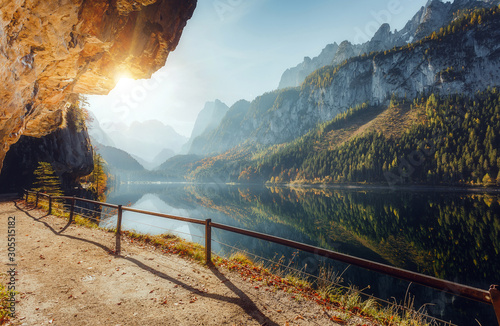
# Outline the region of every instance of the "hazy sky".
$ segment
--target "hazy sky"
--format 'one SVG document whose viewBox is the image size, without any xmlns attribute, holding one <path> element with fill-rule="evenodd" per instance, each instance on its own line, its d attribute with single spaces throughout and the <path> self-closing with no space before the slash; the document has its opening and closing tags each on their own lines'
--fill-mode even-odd
<svg viewBox="0 0 500 326">
<path fill-rule="evenodd" d="M 101 123 L 104 130 L 111 130 L 135 120 L 141 121 L 157 119 L 171 126 L 179 133 L 186 136 L 190 135 L 197 115 L 207 101 L 218 99 L 230 106 L 240 99 L 251 100 L 263 93 L 277 88 L 281 75 L 286 69 L 298 65 L 305 56 L 316 57 L 327 44 L 335 42 L 339 43 L 346 39 L 354 43 L 366 42 L 383 22 L 390 23 L 392 30 L 400 29 L 428 0 L 356 0 L 352 1 L 338 0 L 199 0 L 192 19 L 187 24 L 177 49 L 169 55 L 166 66 L 153 75 L 153 79 L 135 81 L 123 79 L 108 96 L 89 96 L 90 108 Z"/>
</svg>

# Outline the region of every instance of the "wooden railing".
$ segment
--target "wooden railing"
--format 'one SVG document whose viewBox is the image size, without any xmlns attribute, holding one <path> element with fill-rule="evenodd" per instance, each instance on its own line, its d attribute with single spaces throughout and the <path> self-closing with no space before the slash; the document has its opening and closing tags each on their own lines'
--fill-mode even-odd
<svg viewBox="0 0 500 326">
<path fill-rule="evenodd" d="M 52 214 L 52 204 L 53 200 L 67 200 L 71 201 L 69 221 L 73 221 L 75 202 L 79 201 L 117 209 L 116 241 L 115 250 L 116 255 L 120 255 L 121 249 L 121 233 L 122 215 L 123 211 L 127 211 L 164 218 L 202 225 L 205 225 L 205 261 L 207 265 L 212 264 L 211 253 L 211 242 L 212 228 L 215 228 L 275 243 L 353 265 L 408 281 L 420 284 L 444 292 L 488 304 L 493 306 L 499 325 L 500 326 L 500 290 L 497 285 L 491 285 L 489 290 L 480 289 L 418 273 L 383 264 L 321 248 L 278 237 L 213 222 L 209 219 L 203 220 L 182 217 L 147 211 L 80 198 L 64 196 L 51 196 L 37 192 L 25 191 L 26 201 L 27 203 L 29 194 L 35 194 L 37 207 L 40 196 L 48 198 L 49 204 L 48 213 Z"/>
</svg>

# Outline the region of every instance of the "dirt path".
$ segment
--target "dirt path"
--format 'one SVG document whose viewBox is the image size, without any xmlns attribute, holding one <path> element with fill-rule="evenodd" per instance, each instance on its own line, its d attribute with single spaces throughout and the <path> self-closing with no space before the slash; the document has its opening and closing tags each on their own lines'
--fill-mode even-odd
<svg viewBox="0 0 500 326">
<path fill-rule="evenodd" d="M 256 289 L 255 285 L 244 281 L 239 275 L 223 269 L 210 268 L 174 255 L 167 255 L 148 247 L 126 241 L 122 241 L 122 256 L 116 257 L 108 252 L 114 248 L 114 237 L 112 233 L 67 224 L 65 219 L 45 215 L 43 211 L 26 208 L 21 202 L 5 201 L 0 203 L 0 263 L 8 270 L 7 241 L 8 216 L 15 216 L 17 277 L 16 286 L 18 302 L 16 306 L 17 317 L 12 324 L 19 325 L 228 325 L 338 325 L 330 320 L 331 314 L 312 302 L 294 299 L 291 295 L 280 291 L 273 293 L 263 285 Z"/>
</svg>

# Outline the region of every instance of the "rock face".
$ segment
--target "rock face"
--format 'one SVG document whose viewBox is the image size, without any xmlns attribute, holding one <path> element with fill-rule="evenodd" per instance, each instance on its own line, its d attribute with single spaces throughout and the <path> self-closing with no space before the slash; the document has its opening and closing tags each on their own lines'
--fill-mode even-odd
<svg viewBox="0 0 500 326">
<path fill-rule="evenodd" d="M 455 13 L 460 10 L 464 10 L 474 8 L 488 8 L 500 2 L 497 0 L 457 0 L 452 3 L 439 0 L 429 0 L 400 31 L 391 32 L 389 24 L 382 24 L 371 40 L 362 44 L 352 44 L 346 40 L 339 45 L 335 44 L 327 45 L 320 55 L 312 59 L 306 57 L 303 62 L 295 67 L 287 69 L 282 76 L 278 88 L 295 87 L 300 86 L 305 79 L 309 74 L 322 67 L 329 65 L 337 65 L 350 58 L 364 54 L 381 51 L 397 47 L 420 40 L 443 27 L 448 25 L 454 18 Z"/>
<path fill-rule="evenodd" d="M 57 130 L 64 122 L 66 109 L 73 94 L 107 94 L 116 84 L 120 76 L 125 74 L 134 78 L 149 78 L 151 74 L 164 65 L 169 52 L 175 49 L 187 20 L 191 17 L 196 5 L 196 0 L 24 0 L 0 0 L 0 85 L 0 146 L 0 167 L 10 146 L 19 140 L 21 135 L 41 137 Z"/>
<path fill-rule="evenodd" d="M 62 182 L 62 186 L 68 193 L 72 191 L 78 178 L 89 174 L 93 168 L 93 152 L 87 131 L 84 124 L 76 122 L 74 115 L 68 113 L 68 118 L 65 126 L 45 136 L 38 138 L 27 136 L 21 136 L 20 140 L 12 146 L 6 156 L 2 173 L 0 176 L 0 191 L 6 192 L 19 191 L 30 186 L 33 180 L 33 172 L 37 167 L 39 162 L 50 162 Z"/>
<path fill-rule="evenodd" d="M 332 62 L 336 55 L 339 50 L 339 46 L 337 43 L 333 43 L 326 46 L 322 51 L 319 56 L 315 57 L 312 59 L 309 57 L 305 57 L 303 62 L 293 68 L 287 69 L 283 74 L 280 81 L 279 88 L 294 87 L 300 85 L 309 74 L 321 67 L 332 64 Z M 353 54 L 349 56 L 350 58 Z"/>
<path fill-rule="evenodd" d="M 195 122 L 189 141 L 183 146 L 183 150 L 180 152 L 187 153 L 196 153 L 196 149 L 191 150 L 192 142 L 193 144 L 194 139 L 205 134 L 207 134 L 216 129 L 228 111 L 229 107 L 218 99 L 213 102 L 207 102 L 204 107 L 199 113 Z"/>
<path fill-rule="evenodd" d="M 434 92 L 444 95 L 451 94 L 470 94 L 488 87 L 500 85 L 500 17 L 495 16 L 488 21 L 465 30 L 443 36 L 432 38 L 390 51 L 352 58 L 341 65 L 324 67 L 307 77 L 301 87 L 283 89 L 268 93 L 257 98 L 248 105 L 236 108 L 236 103 L 225 116 L 218 128 L 202 139 L 198 137 L 191 146 L 200 149 L 197 153 L 208 154 L 220 153 L 239 145 L 247 143 L 252 144 L 272 145 L 291 141 L 304 134 L 318 124 L 332 119 L 349 108 L 367 102 L 374 104 L 388 102 L 393 94 L 399 97 L 414 98 L 420 94 Z"/>
</svg>

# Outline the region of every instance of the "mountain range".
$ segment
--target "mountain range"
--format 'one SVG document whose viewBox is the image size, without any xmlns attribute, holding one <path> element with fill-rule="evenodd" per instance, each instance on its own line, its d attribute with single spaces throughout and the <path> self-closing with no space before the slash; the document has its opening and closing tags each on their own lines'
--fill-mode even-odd
<svg viewBox="0 0 500 326">
<path fill-rule="evenodd" d="M 422 7 L 404 27 L 399 31 L 391 31 L 389 24 L 382 24 L 371 40 L 362 44 L 353 44 L 348 41 L 344 41 L 339 45 L 335 43 L 327 45 L 319 55 L 313 58 L 305 57 L 303 62 L 292 68 L 287 69 L 282 76 L 278 88 L 296 87 L 301 85 L 308 75 L 318 69 L 328 65 L 337 65 L 350 58 L 373 52 L 388 50 L 394 47 L 400 47 L 420 40 L 450 23 L 455 17 L 460 10 L 466 10 L 474 8 L 488 8 L 499 2 L 490 0 L 480 1 L 472 0 L 464 0 L 454 1 L 453 3 L 436 0 L 429 0 L 426 6 Z"/>
<path fill-rule="evenodd" d="M 187 138 L 178 134 L 173 128 L 157 120 L 150 120 L 142 122 L 135 121 L 130 125 L 123 124 L 111 130 L 105 130 L 94 115 L 91 115 L 91 121 L 88 126 L 89 134 L 95 145 L 119 149 L 127 153 L 141 164 L 145 169 L 152 169 L 158 166 L 166 160 L 180 152 L 183 145 L 187 142 Z"/>
<path fill-rule="evenodd" d="M 398 48 L 392 47 L 393 43 L 401 39 L 398 33 L 390 33 L 388 25 L 383 25 L 368 44 L 361 45 L 371 49 L 381 39 L 392 39 L 388 36 L 396 35 L 385 50 L 355 57 L 351 50 L 351 56 L 339 64 L 325 66 L 311 73 L 299 87 L 280 89 L 261 95 L 251 102 L 241 101 L 234 104 L 226 114 L 217 128 L 194 139 L 189 153 L 206 155 L 220 153 L 242 144 L 257 144 L 266 146 L 287 142 L 301 136 L 318 124 L 329 120 L 350 108 L 365 102 L 376 103 L 387 102 L 393 94 L 413 98 L 419 94 L 433 90 L 442 94 L 463 93 L 470 93 L 498 83 L 500 78 L 496 53 L 499 44 L 494 40 L 498 35 L 494 25 L 482 27 L 475 32 L 461 33 L 447 36 L 448 41 L 431 40 L 429 35 L 425 43 L 421 39 Z M 444 26 L 445 22 L 437 23 L 444 18 L 448 18 L 448 25 L 454 19 L 451 10 L 465 10 L 476 5 L 482 7 L 490 3 L 483 1 L 457 1 L 452 4 L 434 0 L 420 10 L 402 31 L 413 30 L 417 37 L 432 27 Z M 453 79 L 444 71 L 453 67 Z M 490 29 L 492 34 L 486 35 Z"/>
<path fill-rule="evenodd" d="M 350 109 L 366 104 L 376 112 L 388 110 L 391 99 L 399 99 L 401 103 L 422 97 L 426 98 L 433 93 L 439 96 L 458 94 L 471 96 L 492 86 L 500 85 L 500 16 L 497 16 L 498 1 L 457 0 L 452 3 L 430 0 L 406 25 L 402 30 L 392 32 L 389 25 L 383 24 L 370 41 L 363 44 L 353 45 L 347 41 L 328 45 L 317 58 L 309 59 L 284 73 L 278 89 L 264 94 L 250 102 L 242 100 L 232 105 L 222 118 L 216 128 L 193 135 L 188 153 L 207 156 L 203 161 L 187 163 L 191 168 L 188 178 L 196 178 L 217 174 L 223 178 L 238 176 L 246 167 L 255 166 L 256 155 L 269 155 L 268 147 L 278 152 L 277 145 L 293 142 L 318 126 L 328 122 Z M 161 168 L 169 168 L 167 161 Z"/>
</svg>

